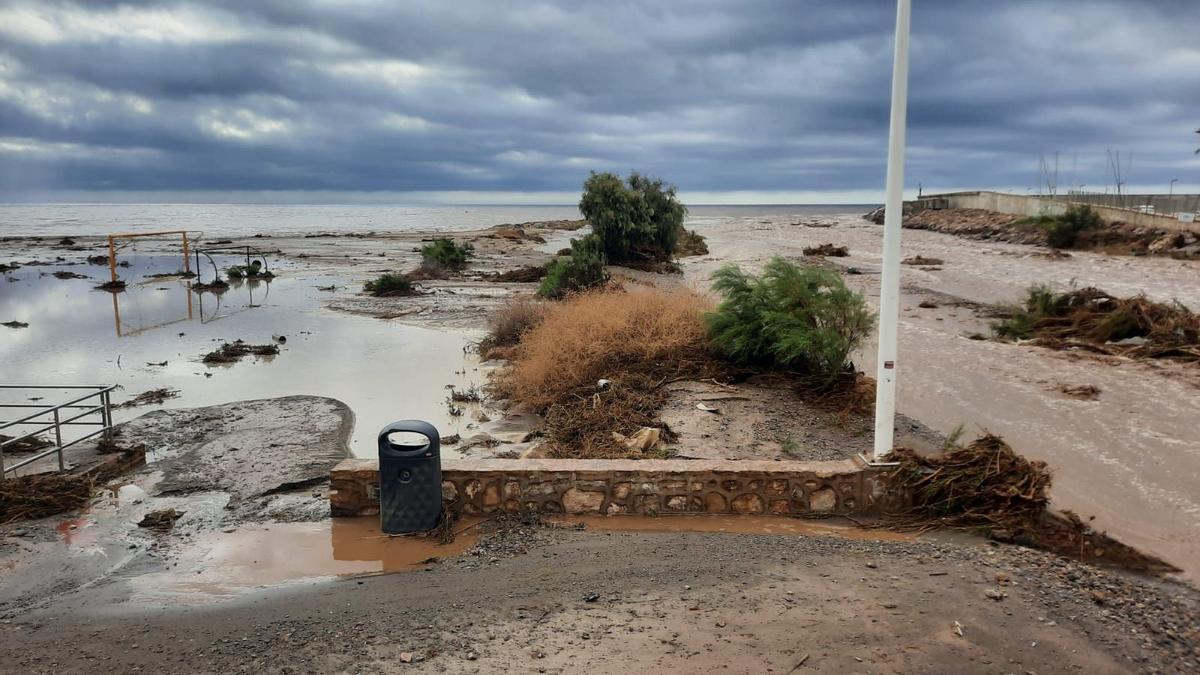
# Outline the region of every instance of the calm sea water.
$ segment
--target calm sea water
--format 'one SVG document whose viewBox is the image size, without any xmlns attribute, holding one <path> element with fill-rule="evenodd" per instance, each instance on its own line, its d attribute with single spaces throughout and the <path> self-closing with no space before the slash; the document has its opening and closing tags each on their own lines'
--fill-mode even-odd
<svg viewBox="0 0 1200 675">
<path fill-rule="evenodd" d="M 353 232 L 386 231 L 471 230 L 500 224 L 580 218 L 574 206 L 442 206 L 364 205 L 169 204 L 2 204 L 0 208 L 0 236 L 31 236 L 102 235 L 110 233 L 184 229 L 225 236 L 262 234 L 307 233 L 329 231 Z M 777 216 L 807 216 L 819 214 L 862 213 L 872 208 L 865 205 L 748 205 L 744 206 L 695 206 L 689 208 L 688 221 L 701 222 L 734 217 Z"/>
</svg>

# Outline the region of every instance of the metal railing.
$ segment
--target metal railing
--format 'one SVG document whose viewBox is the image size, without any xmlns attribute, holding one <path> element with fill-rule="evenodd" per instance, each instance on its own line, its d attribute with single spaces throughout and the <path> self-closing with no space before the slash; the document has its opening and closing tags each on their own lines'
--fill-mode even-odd
<svg viewBox="0 0 1200 675">
<path fill-rule="evenodd" d="M 0 421 L 0 432 L 10 428 L 34 426 L 38 428 L 13 437 L 0 443 L 0 479 L 9 473 L 53 454 L 57 454 L 59 471 L 65 470 L 63 450 L 100 434 L 107 436 L 113 425 L 111 395 L 117 385 L 22 385 L 0 384 L 1 390 L 93 390 L 88 393 L 55 405 L 16 403 L 0 403 L 0 410 L 18 410 L 14 415 L 20 415 L 21 410 L 35 408 L 36 412 L 11 420 Z M 13 464 L 6 464 L 4 456 L 7 449 L 29 439 L 40 438 L 40 434 L 53 431 L 53 445 L 49 449 L 24 458 Z M 97 430 L 64 442 L 63 426 L 99 426 Z M 88 418 L 97 414 L 100 419 Z"/>
</svg>

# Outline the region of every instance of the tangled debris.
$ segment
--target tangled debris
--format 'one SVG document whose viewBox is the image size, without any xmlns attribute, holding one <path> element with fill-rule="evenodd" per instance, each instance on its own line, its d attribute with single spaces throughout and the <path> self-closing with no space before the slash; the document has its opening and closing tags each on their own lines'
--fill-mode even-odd
<svg viewBox="0 0 1200 675">
<path fill-rule="evenodd" d="M 1140 571 L 1164 572 L 1177 570 L 1166 562 L 1127 546 L 1093 529 L 1072 513 L 1055 514 L 1048 510 L 1051 473 L 1045 462 L 1029 460 L 1016 453 L 1004 440 L 992 434 L 985 434 L 968 445 L 951 447 L 943 454 L 923 456 L 903 447 L 893 450 L 890 459 L 900 464 L 888 477 L 894 488 L 911 496 L 913 504 L 904 511 L 894 514 L 888 526 L 924 531 L 941 527 L 981 529 L 992 539 L 1023 544 L 1088 562 L 1105 562 Z"/>
<path fill-rule="evenodd" d="M 120 409 L 137 407 L 146 405 L 161 404 L 167 400 L 178 397 L 180 392 L 176 389 L 164 388 L 159 388 L 143 392 L 133 398 L 116 405 L 114 407 Z"/>
<path fill-rule="evenodd" d="M 701 255 L 707 255 L 709 251 L 705 237 L 692 230 L 682 229 L 676 246 L 675 253 L 677 257 L 685 257 Z"/>
<path fill-rule="evenodd" d="M 527 266 L 486 276 L 485 279 L 491 282 L 513 282 L 522 283 L 539 282 L 547 273 L 550 266 L 554 263 L 549 263 L 539 266 Z"/>
<path fill-rule="evenodd" d="M 69 271 L 61 270 L 51 273 L 54 277 L 61 280 L 78 279 L 88 279 L 88 276 Z"/>
<path fill-rule="evenodd" d="M 1035 286 L 1029 290 L 1023 307 L 1013 310 L 1010 316 L 992 327 L 999 337 L 1015 340 L 1030 340 L 1039 345 L 1057 349 L 1077 348 L 1099 353 L 1137 358 L 1169 358 L 1192 362 L 1200 361 L 1200 316 L 1177 302 L 1169 304 L 1154 302 L 1141 295 L 1130 298 L 1118 298 L 1092 287 L 1057 293 L 1044 286 Z"/>
<path fill-rule="evenodd" d="M 229 288 L 229 283 L 218 277 L 209 283 L 197 282 L 191 284 L 191 289 L 197 293 L 212 292 L 221 293 Z"/>
<path fill-rule="evenodd" d="M 145 275 L 145 278 L 152 279 L 181 278 L 194 278 L 197 276 L 195 272 L 179 270 L 174 272 L 154 273 Z"/>
<path fill-rule="evenodd" d="M 10 328 L 15 329 L 19 329 L 26 328 L 30 325 L 28 323 L 15 320 L 11 320 L 13 321 L 4 322 L 0 325 Z"/>
<path fill-rule="evenodd" d="M 101 290 L 113 292 L 117 292 L 125 290 L 127 283 L 123 280 L 117 279 L 119 280 L 105 282 L 95 286 L 96 290 Z"/>
<path fill-rule="evenodd" d="M 186 513 L 172 508 L 167 508 L 146 513 L 141 521 L 137 522 L 139 527 L 151 529 L 162 532 L 172 529 L 176 521 Z"/>
<path fill-rule="evenodd" d="M 831 243 L 825 243 L 815 247 L 805 247 L 802 252 L 806 256 L 835 257 L 847 257 L 849 254 L 848 247 L 844 246 L 836 246 Z"/>
<path fill-rule="evenodd" d="M 37 436 L 23 438 L 23 439 L 4 448 L 3 453 L 28 453 L 50 447 L 54 444 L 47 439 Z M 17 437 L 0 434 L 0 444 L 6 443 Z"/>
<path fill-rule="evenodd" d="M 0 523 L 8 523 L 20 520 L 36 519 L 80 508 L 88 503 L 93 493 L 94 483 L 91 477 L 66 474 L 34 474 L 0 481 Z"/>
<path fill-rule="evenodd" d="M 1072 386 L 1063 384 L 1059 386 L 1058 391 L 1067 396 L 1075 399 L 1092 401 L 1098 399 L 1101 389 L 1093 385 L 1082 385 Z"/>
<path fill-rule="evenodd" d="M 274 344 L 254 345 L 246 344 L 241 339 L 231 343 L 225 343 L 218 349 L 204 355 L 202 362 L 206 364 L 214 364 L 233 363 L 248 355 L 261 356 L 278 355 L 279 347 Z"/>
<path fill-rule="evenodd" d="M 986 434 L 966 446 L 954 447 L 945 453 L 927 457 L 905 448 L 895 449 L 889 458 L 900 465 L 890 478 L 898 489 L 912 495 L 913 505 L 907 512 L 897 515 L 919 526 L 934 524 L 974 527 L 991 527 L 1017 533 L 1025 533 L 1035 530 L 1036 521 L 1047 506 L 1051 474 L 1044 462 L 1027 460 L 1016 453 L 1000 437 Z"/>
<path fill-rule="evenodd" d="M 920 255 L 908 257 L 902 260 L 900 264 L 915 266 L 935 266 L 944 264 L 944 260 L 937 258 L 920 256 Z"/>
</svg>

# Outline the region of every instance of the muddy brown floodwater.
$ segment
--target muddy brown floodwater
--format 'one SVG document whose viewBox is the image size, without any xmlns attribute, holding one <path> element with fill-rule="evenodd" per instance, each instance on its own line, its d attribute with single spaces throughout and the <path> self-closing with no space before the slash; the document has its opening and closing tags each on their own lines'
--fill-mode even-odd
<svg viewBox="0 0 1200 675">
<path fill-rule="evenodd" d="M 389 536 L 381 532 L 378 517 L 328 519 L 316 522 L 255 524 L 243 526 L 230 531 L 210 533 L 190 542 L 172 569 L 130 578 L 131 601 L 138 604 L 165 604 L 213 602 L 241 595 L 255 588 L 280 586 L 299 581 L 402 571 L 461 554 L 479 541 L 478 519 L 465 519 L 456 523 L 457 537 L 447 545 L 422 537 Z"/>
<path fill-rule="evenodd" d="M 1051 259 L 1033 246 L 977 241 L 929 231 L 904 230 L 903 254 L 943 259 L 939 266 L 902 267 L 898 410 L 946 434 L 963 424 L 969 436 L 985 429 L 1002 436 L 1021 454 L 1047 461 L 1054 471 L 1053 502 L 1056 507 L 1073 510 L 1125 543 L 1151 552 L 1182 568 L 1187 579 L 1200 579 L 1200 436 L 1200 371 L 1194 366 L 1099 358 L 1035 347 L 967 339 L 968 333 L 988 332 L 988 320 L 956 300 L 984 303 L 1016 302 L 1033 283 L 1051 283 L 1059 287 L 1094 285 L 1121 296 L 1143 293 L 1158 301 L 1176 300 L 1200 310 L 1200 262 L 1075 252 L 1067 259 Z M 882 228 L 857 217 L 821 218 L 833 227 L 807 227 L 785 218 L 755 218 L 699 225 L 714 255 L 684 261 L 687 281 L 698 289 L 706 288 L 709 274 L 728 261 L 757 267 L 774 254 L 800 259 L 802 248 L 828 242 L 849 247 L 849 257 L 826 260 L 831 265 L 856 268 L 859 274 L 844 277 L 877 304 Z M 1098 400 L 1084 401 L 1063 395 L 1061 386 L 1099 386 Z M 870 375 L 874 372 L 874 344 L 864 347 L 858 361 Z M 933 300 L 935 308 L 918 308 L 921 300 Z"/>
</svg>

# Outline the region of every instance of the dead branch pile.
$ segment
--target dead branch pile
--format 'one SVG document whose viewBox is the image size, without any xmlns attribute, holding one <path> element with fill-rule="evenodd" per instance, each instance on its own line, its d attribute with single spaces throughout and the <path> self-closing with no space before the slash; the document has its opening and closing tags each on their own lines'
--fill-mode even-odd
<svg viewBox="0 0 1200 675">
<path fill-rule="evenodd" d="M 510 368 L 497 377 L 498 394 L 546 417 L 544 428 L 554 455 L 582 458 L 630 456 L 630 450 L 614 440 L 613 431 L 628 436 L 644 426 L 656 426 L 655 417 L 664 400 L 663 384 L 678 379 L 715 377 L 725 366 L 713 358 L 702 316 L 711 306 L 705 298 L 686 291 L 665 291 L 644 287 L 633 287 L 627 290 L 608 290 L 585 293 L 544 309 L 544 315 L 536 325 L 521 333 Z"/>
<path fill-rule="evenodd" d="M 89 503 L 94 485 L 91 477 L 56 474 L 35 474 L 0 481 L 0 524 L 40 518 L 80 508 Z"/>
<path fill-rule="evenodd" d="M 550 264 L 538 266 L 527 266 L 490 275 L 484 277 L 486 281 L 495 282 L 518 282 L 527 283 L 540 281 L 547 274 Z"/>
<path fill-rule="evenodd" d="M 28 453 L 50 447 L 54 444 L 47 439 L 39 436 L 31 436 L 23 439 L 4 448 L 3 453 Z M 5 443 L 16 437 L 0 434 L 0 443 Z"/>
<path fill-rule="evenodd" d="M 175 398 L 179 396 L 179 390 L 167 388 L 160 388 L 143 392 L 133 398 L 116 405 L 114 407 L 119 409 L 137 407 L 145 405 L 160 404 L 171 398 Z"/>
<path fill-rule="evenodd" d="M 815 247 L 807 247 L 803 249 L 803 255 L 808 256 L 833 257 L 847 257 L 849 254 L 848 247 L 844 246 L 836 246 L 830 243 L 825 243 Z"/>
<path fill-rule="evenodd" d="M 151 529 L 162 532 L 172 529 L 176 521 L 186 513 L 179 511 L 173 508 L 167 508 L 146 513 L 142 519 L 138 524 L 139 527 Z"/>
<path fill-rule="evenodd" d="M 912 505 L 905 513 L 897 514 L 901 522 L 922 529 L 944 526 L 986 527 L 1023 535 L 1033 533 L 1048 501 L 1047 491 L 1051 483 L 1051 474 L 1044 462 L 1028 460 L 1016 453 L 1000 437 L 986 434 L 965 446 L 955 447 L 942 454 L 925 457 L 905 448 L 895 449 L 890 458 L 900 464 L 891 477 L 894 486 L 912 496 Z"/>
<path fill-rule="evenodd" d="M 933 266 L 942 265 L 945 261 L 939 258 L 927 257 L 917 255 L 904 258 L 900 264 L 915 266 Z"/>
<path fill-rule="evenodd" d="M 1035 340 L 1037 344 L 1058 349 L 1081 348 L 1100 353 L 1138 358 L 1172 358 L 1192 362 L 1200 361 L 1200 316 L 1178 303 L 1161 303 L 1152 301 L 1141 295 L 1130 298 L 1116 298 L 1093 286 L 1064 293 L 1055 293 L 1043 287 L 1030 289 L 1025 306 L 1008 319 L 996 325 L 995 331 L 1003 337 Z"/>
<path fill-rule="evenodd" d="M 275 355 L 279 353 L 279 348 L 276 344 L 253 345 L 244 343 L 241 339 L 231 343 L 225 343 L 218 349 L 203 356 L 203 363 L 210 364 L 233 363 L 248 355 L 260 356 Z"/>
</svg>

